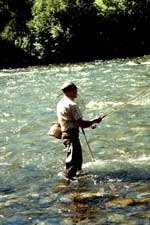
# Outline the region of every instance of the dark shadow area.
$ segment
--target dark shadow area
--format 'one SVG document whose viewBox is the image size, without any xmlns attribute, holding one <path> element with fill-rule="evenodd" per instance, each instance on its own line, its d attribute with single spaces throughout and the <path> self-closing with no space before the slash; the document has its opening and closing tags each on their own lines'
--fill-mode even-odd
<svg viewBox="0 0 150 225">
<path fill-rule="evenodd" d="M 135 168 L 132 168 L 128 170 L 120 170 L 109 172 L 101 172 L 97 174 L 96 175 L 96 179 L 97 183 L 102 182 L 109 182 L 109 180 L 113 180 L 117 182 L 133 182 L 131 183 L 138 182 L 149 182 L 150 180 L 150 172 Z"/>
<path fill-rule="evenodd" d="M 0 38 L 0 69 L 5 68 L 11 68 L 26 67 L 32 65 L 36 65 L 37 63 L 37 62 L 34 57 L 31 56 L 27 53 L 21 49 L 14 46 L 15 45 L 6 40 L 1 40 Z"/>
</svg>

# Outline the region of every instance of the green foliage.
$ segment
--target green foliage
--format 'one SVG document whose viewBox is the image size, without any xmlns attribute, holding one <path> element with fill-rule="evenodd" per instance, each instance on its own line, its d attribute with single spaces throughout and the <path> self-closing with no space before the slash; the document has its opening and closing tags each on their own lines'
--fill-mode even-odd
<svg viewBox="0 0 150 225">
<path fill-rule="evenodd" d="M 5 40 L 7 40 L 19 47 L 22 47 L 22 37 L 24 40 L 24 37 L 28 35 L 29 32 L 27 26 L 26 27 L 26 23 L 31 17 L 31 7 L 32 1 L 26 0 L 21 0 L 23 1 L 17 0 L 7 0 L 7 3 L 4 4 L 4 8 L 7 9 L 7 16 L 6 20 L 7 22 L 4 27 L 2 32 L 1 33 L 1 37 Z"/>
<path fill-rule="evenodd" d="M 118 14 L 117 13 L 125 11 L 125 9 L 124 0 L 96 0 L 95 2 L 96 4 L 99 8 L 104 14 L 104 15 L 114 13 Z"/>
<path fill-rule="evenodd" d="M 51 31 L 52 25 L 56 26 L 56 22 L 54 17 L 55 7 L 51 7 L 53 6 L 52 2 L 54 1 L 47 1 L 37 0 L 33 6 L 32 8 L 32 12 L 33 18 L 32 20 L 28 22 L 28 28 L 30 29 L 32 41 L 32 54 L 37 55 L 38 58 L 40 59 L 45 58 L 46 52 L 48 48 L 50 53 L 51 52 L 52 44 L 52 38 Z"/>
<path fill-rule="evenodd" d="M 64 61 L 85 60 L 96 57 L 97 58 L 118 57 L 145 52 L 150 48 L 149 40 L 150 36 L 147 32 L 147 30 L 150 25 L 150 0 L 66 0 L 0 0 L 0 18 L 1 22 L 0 27 L 0 32 L 1 46 L 5 43 L 12 45 L 22 50 L 30 56 L 34 56 L 38 61 L 40 63 L 60 62 Z"/>
<path fill-rule="evenodd" d="M 85 40 L 84 39 L 86 35 L 90 36 L 90 32 L 93 32 L 93 27 L 95 27 L 94 23 L 92 28 L 91 24 L 94 17 L 96 20 L 96 9 L 93 4 L 93 0 L 85 1 L 72 1 L 70 5 L 70 1 L 48 0 L 43 1 L 37 0 L 34 5 L 32 9 L 33 20 L 28 23 L 29 29 L 31 30 L 32 36 L 34 40 L 34 54 L 38 55 L 38 58 L 48 60 L 55 57 L 60 58 L 65 54 L 70 58 L 70 52 L 76 50 L 75 42 L 78 41 L 78 44 L 84 45 Z"/>
</svg>

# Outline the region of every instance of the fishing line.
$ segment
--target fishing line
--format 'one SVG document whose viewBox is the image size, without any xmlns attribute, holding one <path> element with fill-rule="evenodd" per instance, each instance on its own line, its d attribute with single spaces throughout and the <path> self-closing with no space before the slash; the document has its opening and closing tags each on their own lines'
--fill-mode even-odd
<svg viewBox="0 0 150 225">
<path fill-rule="evenodd" d="M 112 110 L 106 113 L 103 113 L 105 114 L 101 117 L 102 119 L 108 116 L 109 115 L 113 114 L 114 112 L 118 111 L 124 107 L 128 104 L 134 101 L 138 98 L 144 96 L 148 94 L 148 96 L 150 94 L 150 90 L 145 90 L 141 92 L 132 98 L 126 101 L 122 104 L 113 108 Z M 149 88 L 150 87 L 146 88 L 149 89 Z M 148 93 L 149 91 L 149 94 Z"/>
</svg>

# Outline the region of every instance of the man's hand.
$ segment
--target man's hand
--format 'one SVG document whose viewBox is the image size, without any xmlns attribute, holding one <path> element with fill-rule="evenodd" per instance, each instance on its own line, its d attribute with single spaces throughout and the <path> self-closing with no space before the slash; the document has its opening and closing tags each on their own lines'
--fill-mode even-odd
<svg viewBox="0 0 150 225">
<path fill-rule="evenodd" d="M 93 124 L 96 123 L 100 123 L 102 121 L 102 117 L 99 117 L 93 120 Z"/>
</svg>

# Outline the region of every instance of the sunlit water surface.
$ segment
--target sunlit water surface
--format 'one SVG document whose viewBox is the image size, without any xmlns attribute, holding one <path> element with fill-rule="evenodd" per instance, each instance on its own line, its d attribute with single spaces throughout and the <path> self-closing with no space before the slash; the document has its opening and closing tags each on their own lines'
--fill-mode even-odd
<svg viewBox="0 0 150 225">
<path fill-rule="evenodd" d="M 23 225 L 34 224 L 38 225 L 57 224 L 65 225 L 80 224 L 150 224 L 150 57 L 143 57 L 134 59 L 102 61 L 80 64 L 51 66 L 45 67 L 32 67 L 24 69 L 8 70 L 0 70 L 0 77 L 0 197 L 0 225 Z M 56 113 L 55 109 L 58 98 L 60 86 L 67 80 L 75 82 L 79 88 L 79 104 L 86 120 L 108 112 L 125 103 L 124 107 L 105 118 L 101 124 L 95 129 L 87 128 L 85 132 L 96 162 L 91 162 L 91 155 L 82 133 L 80 133 L 84 159 L 83 169 L 88 175 L 74 182 L 69 183 L 59 175 L 64 172 L 65 162 L 65 154 L 62 143 L 58 140 L 48 136 L 47 133 L 52 121 L 56 119 Z"/>
</svg>

